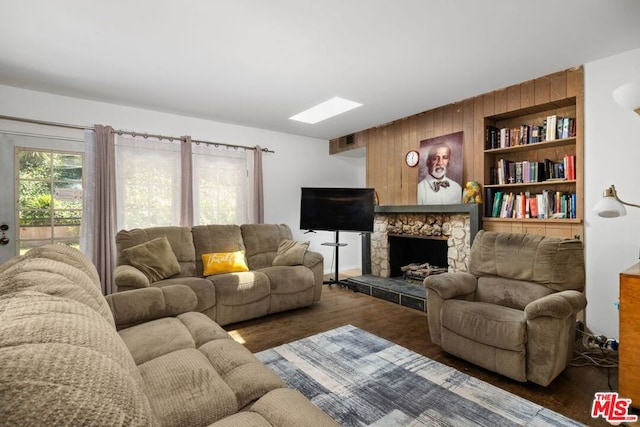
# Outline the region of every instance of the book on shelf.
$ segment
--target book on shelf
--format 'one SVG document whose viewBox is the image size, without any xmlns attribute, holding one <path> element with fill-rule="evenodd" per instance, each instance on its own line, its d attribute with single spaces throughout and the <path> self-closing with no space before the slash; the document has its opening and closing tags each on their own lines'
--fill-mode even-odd
<svg viewBox="0 0 640 427">
<path fill-rule="evenodd" d="M 536 195 L 532 195 L 534 196 L 529 196 L 529 204 L 530 218 L 538 218 L 538 210 L 537 199 Z"/>
<path fill-rule="evenodd" d="M 555 139 L 562 139 L 563 137 L 563 125 L 564 121 L 562 117 L 557 117 L 556 115 L 556 126 Z"/>
<path fill-rule="evenodd" d="M 500 131 L 500 145 L 499 143 L 500 148 L 505 148 L 509 146 L 510 142 L 510 129 L 506 128 L 501 128 Z"/>
<path fill-rule="evenodd" d="M 570 180 L 574 180 L 576 179 L 576 175 L 575 168 L 576 168 L 575 161 L 575 155 L 572 155 L 566 154 L 563 159 L 564 169 L 565 173 L 565 177 Z"/>
<path fill-rule="evenodd" d="M 576 193 L 567 193 L 560 191 L 545 190 L 535 195 L 529 192 L 522 192 L 518 193 L 510 192 L 508 193 L 498 190 L 491 192 L 487 192 L 487 205 L 484 216 L 497 218 L 520 219 L 536 218 L 539 219 L 576 219 L 577 197 Z M 492 198 L 488 198 L 490 194 Z"/>
<path fill-rule="evenodd" d="M 571 118 L 565 117 L 563 118 L 562 119 L 562 127 L 560 133 L 560 138 L 568 138 L 570 134 L 570 127 L 569 123 Z"/>
<path fill-rule="evenodd" d="M 517 127 L 515 127 L 511 129 L 509 133 L 510 137 L 510 145 L 508 146 L 517 146 L 522 145 L 521 140 L 521 128 Z"/>
<path fill-rule="evenodd" d="M 485 149 L 489 150 L 490 149 L 495 149 L 499 147 L 498 139 L 499 135 L 499 129 L 494 126 L 487 126 L 485 134 Z"/>
<path fill-rule="evenodd" d="M 530 133 L 531 131 L 530 143 L 542 142 L 541 136 L 543 131 L 543 126 L 533 125 L 531 127 Z"/>
<path fill-rule="evenodd" d="M 494 196 L 492 210 L 492 217 L 498 217 L 500 214 L 500 209 L 502 205 L 503 193 L 504 192 L 498 191 L 497 191 Z"/>
<path fill-rule="evenodd" d="M 493 215 L 492 208 L 493 210 L 493 205 L 496 193 L 500 190 L 490 187 L 485 187 L 484 200 L 484 217 L 492 217 Z"/>
<path fill-rule="evenodd" d="M 520 144 L 525 145 L 525 144 L 529 144 L 531 142 L 530 137 L 530 125 L 529 125 L 524 124 L 520 126 Z"/>
<path fill-rule="evenodd" d="M 490 168 L 490 184 L 504 185 L 509 184 L 531 183 L 549 181 L 576 180 L 576 172 L 575 155 L 571 154 L 566 154 L 561 161 L 554 161 L 547 158 L 540 161 L 531 160 L 513 161 L 502 158 L 498 159 L 495 167 Z"/>
<path fill-rule="evenodd" d="M 556 138 L 557 124 L 557 116 L 555 115 L 549 115 L 551 116 L 547 116 L 545 123 L 546 129 L 546 133 L 545 140 L 548 141 L 555 140 Z"/>
<path fill-rule="evenodd" d="M 485 129 L 485 150 L 501 148 L 506 148 L 540 142 L 569 138 L 575 136 L 576 129 L 575 118 L 571 117 L 560 117 L 556 115 L 550 115 L 543 119 L 542 125 L 525 123 L 516 127 L 505 127 L 499 128 L 492 125 L 487 125 Z"/>
<path fill-rule="evenodd" d="M 514 162 L 514 169 L 515 183 L 523 183 L 523 162 Z"/>
</svg>

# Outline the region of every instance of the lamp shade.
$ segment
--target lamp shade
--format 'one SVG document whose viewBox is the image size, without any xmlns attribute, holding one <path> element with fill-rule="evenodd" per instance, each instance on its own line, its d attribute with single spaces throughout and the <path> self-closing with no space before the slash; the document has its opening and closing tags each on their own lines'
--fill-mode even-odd
<svg viewBox="0 0 640 427">
<path fill-rule="evenodd" d="M 613 218 L 626 215 L 626 210 L 623 204 L 621 203 L 613 197 L 604 197 L 598 201 L 594 207 L 594 211 L 598 216 L 608 218 Z"/>
<path fill-rule="evenodd" d="M 640 115 L 640 77 L 619 87 L 613 91 L 613 98 L 618 104 L 624 108 L 633 110 Z"/>
</svg>

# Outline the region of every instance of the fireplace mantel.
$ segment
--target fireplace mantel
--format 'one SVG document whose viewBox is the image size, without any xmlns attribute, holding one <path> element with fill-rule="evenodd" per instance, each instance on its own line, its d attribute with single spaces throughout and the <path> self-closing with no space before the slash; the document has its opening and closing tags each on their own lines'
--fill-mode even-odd
<svg viewBox="0 0 640 427">
<path fill-rule="evenodd" d="M 431 213 L 435 214 L 444 213 L 468 213 L 470 216 L 470 228 L 471 240 L 472 242 L 477 232 L 482 226 L 482 214 L 483 204 L 471 203 L 469 204 L 457 204 L 435 205 L 384 205 L 376 206 L 374 212 L 382 214 L 387 213 Z"/>
</svg>

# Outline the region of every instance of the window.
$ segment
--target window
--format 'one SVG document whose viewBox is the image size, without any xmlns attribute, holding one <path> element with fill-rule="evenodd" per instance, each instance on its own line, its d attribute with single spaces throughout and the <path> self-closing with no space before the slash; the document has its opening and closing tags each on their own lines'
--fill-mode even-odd
<svg viewBox="0 0 640 427">
<path fill-rule="evenodd" d="M 247 158 L 246 151 L 223 148 L 219 149 L 209 146 L 197 145 L 193 147 L 193 188 L 195 224 L 242 224 L 248 222 L 248 210 L 247 206 L 248 194 Z"/>
<path fill-rule="evenodd" d="M 175 225 L 179 224 L 180 220 L 180 142 L 159 141 L 155 139 L 120 137 L 116 138 L 116 186 L 118 217 L 117 223 L 119 229 L 128 229 Z"/>
<path fill-rule="evenodd" d="M 152 138 L 118 136 L 116 140 L 116 189 L 118 208 L 118 229 L 126 229 L 176 225 L 180 224 L 181 202 L 181 182 L 182 170 L 180 141 L 162 141 Z M 248 222 L 248 199 L 250 192 L 248 173 L 247 153 L 244 149 L 219 148 L 206 144 L 192 144 L 193 224 L 240 224 Z"/>
<path fill-rule="evenodd" d="M 62 243 L 78 248 L 83 208 L 82 195 L 83 153 L 21 148 L 16 147 L 16 161 L 17 169 L 16 192 L 18 196 L 17 213 L 20 228 L 18 236 L 19 253 L 24 253 L 30 248 L 49 243 Z"/>
</svg>

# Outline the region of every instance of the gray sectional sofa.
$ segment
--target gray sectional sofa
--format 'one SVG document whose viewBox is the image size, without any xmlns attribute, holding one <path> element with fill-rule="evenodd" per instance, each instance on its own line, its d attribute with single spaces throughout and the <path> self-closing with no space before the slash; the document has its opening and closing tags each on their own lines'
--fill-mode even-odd
<svg viewBox="0 0 640 427">
<path fill-rule="evenodd" d="M 308 243 L 293 241 L 290 227 L 282 224 L 244 224 L 240 225 L 203 225 L 191 227 L 160 227 L 119 231 L 116 237 L 117 257 L 114 278 L 118 291 L 183 284 L 189 286 L 197 296 L 196 311 L 202 312 L 221 325 L 242 321 L 278 312 L 308 306 L 321 298 L 323 279 L 323 255 L 307 249 Z M 205 254 L 229 254 L 243 252 L 247 271 L 241 271 L 208 273 L 201 257 Z"/>
<path fill-rule="evenodd" d="M 0 424 L 10 426 L 173 426 L 259 427 L 338 426 L 335 422 L 299 392 L 289 388 L 243 346 L 235 341 L 217 324 L 204 314 L 194 311 L 198 298 L 189 286 L 170 285 L 121 292 L 105 297 L 101 293 L 98 275 L 94 267 L 82 253 L 64 245 L 48 245 L 33 249 L 23 256 L 13 258 L 0 266 Z"/>
</svg>

